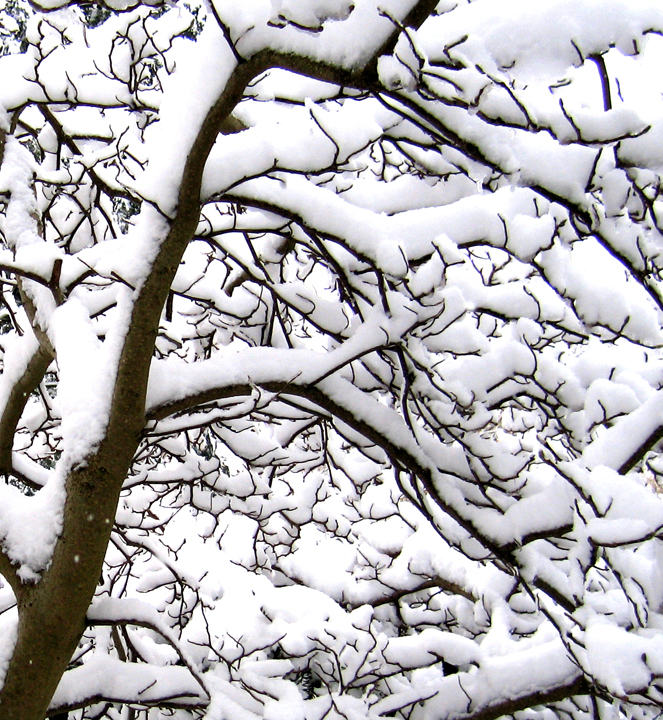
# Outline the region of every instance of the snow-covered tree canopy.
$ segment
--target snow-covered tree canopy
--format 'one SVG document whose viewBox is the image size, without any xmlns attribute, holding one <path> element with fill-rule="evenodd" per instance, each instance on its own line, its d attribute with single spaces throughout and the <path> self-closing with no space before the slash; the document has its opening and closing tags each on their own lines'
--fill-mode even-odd
<svg viewBox="0 0 663 720">
<path fill-rule="evenodd" d="M 654 719 L 663 711 L 663 224 L 663 7 L 658 0 L 221 0 L 138 4 L 117 0 L 101 5 L 6 0 L 2 13 L 0 81 L 0 473 L 0 720 L 165 718 L 221 720 L 451 720 Z"/>
</svg>

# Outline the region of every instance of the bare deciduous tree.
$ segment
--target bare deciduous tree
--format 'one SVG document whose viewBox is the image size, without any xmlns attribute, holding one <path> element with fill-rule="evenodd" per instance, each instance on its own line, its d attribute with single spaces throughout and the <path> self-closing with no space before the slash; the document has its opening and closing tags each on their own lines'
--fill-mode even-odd
<svg viewBox="0 0 663 720">
<path fill-rule="evenodd" d="M 663 240 L 660 227 L 663 112 L 660 66 L 663 11 L 656 2 L 548 2 L 421 0 L 213 0 L 209 5 L 71 5 L 53 0 L 27 8 L 12 0 L 3 9 L 1 217 L 0 538 L 1 719 L 115 718 L 488 720 L 517 715 L 520 720 L 658 717 L 663 707 L 663 504 L 658 496 L 663 432 Z"/>
</svg>

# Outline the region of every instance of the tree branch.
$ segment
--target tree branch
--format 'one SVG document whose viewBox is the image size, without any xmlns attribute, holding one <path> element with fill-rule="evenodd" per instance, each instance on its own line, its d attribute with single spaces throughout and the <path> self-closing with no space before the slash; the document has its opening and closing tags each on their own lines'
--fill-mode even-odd
<svg viewBox="0 0 663 720">
<path fill-rule="evenodd" d="M 0 473 L 12 473 L 13 468 L 12 459 L 13 442 L 17 426 L 31 393 L 36 389 L 46 373 L 53 359 L 51 352 L 32 335 L 25 335 L 20 341 L 28 351 L 25 355 L 23 367 L 17 372 L 15 367 L 10 370 L 6 370 L 0 381 L 0 392 L 3 385 L 8 387 L 6 398 L 0 412 Z"/>
<path fill-rule="evenodd" d="M 48 709 L 48 716 L 71 711 L 101 702 L 105 702 L 177 709 L 190 709 L 207 707 L 209 697 L 200 693 L 200 688 L 194 683 L 187 669 L 179 666 L 153 666 L 145 664 L 124 662 L 107 656 L 96 657 L 84 664 L 65 673 Z M 107 691 L 109 677 L 113 677 L 113 690 Z"/>
<path fill-rule="evenodd" d="M 500 701 L 477 710 L 463 715 L 454 716 L 454 720 L 494 720 L 506 716 L 511 716 L 517 712 L 541 705 L 549 705 L 575 696 L 591 694 L 591 687 L 582 675 L 579 676 L 565 684 L 546 690 L 538 690 L 529 694 L 504 701 Z"/>
</svg>

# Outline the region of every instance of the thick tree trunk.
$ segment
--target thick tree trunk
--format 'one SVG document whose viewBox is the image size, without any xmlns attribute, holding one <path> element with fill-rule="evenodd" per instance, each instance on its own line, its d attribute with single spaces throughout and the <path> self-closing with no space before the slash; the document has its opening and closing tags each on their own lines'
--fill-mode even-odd
<svg viewBox="0 0 663 720">
<path fill-rule="evenodd" d="M 96 458 L 84 469 L 73 471 L 67 483 L 67 499 L 63 531 L 55 550 L 51 565 L 37 584 L 21 584 L 18 592 L 19 624 L 17 641 L 0 699 L 0 719 L 5 720 L 41 720 L 46 714 L 50 700 L 84 631 L 86 613 L 94 593 L 113 522 L 120 487 L 134 449 L 126 447 L 110 468 Z"/>
</svg>

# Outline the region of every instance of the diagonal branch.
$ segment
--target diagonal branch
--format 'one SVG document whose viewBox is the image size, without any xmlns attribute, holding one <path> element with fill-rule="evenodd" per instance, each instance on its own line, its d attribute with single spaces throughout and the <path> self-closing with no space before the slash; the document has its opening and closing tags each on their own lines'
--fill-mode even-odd
<svg viewBox="0 0 663 720">
<path fill-rule="evenodd" d="M 568 682 L 545 690 L 539 690 L 507 700 L 501 700 L 463 715 L 455 716 L 453 720 L 496 720 L 501 717 L 510 716 L 517 712 L 541 705 L 548 705 L 552 703 L 560 702 L 571 697 L 591 694 L 591 688 L 583 676 L 579 675 Z"/>
</svg>

